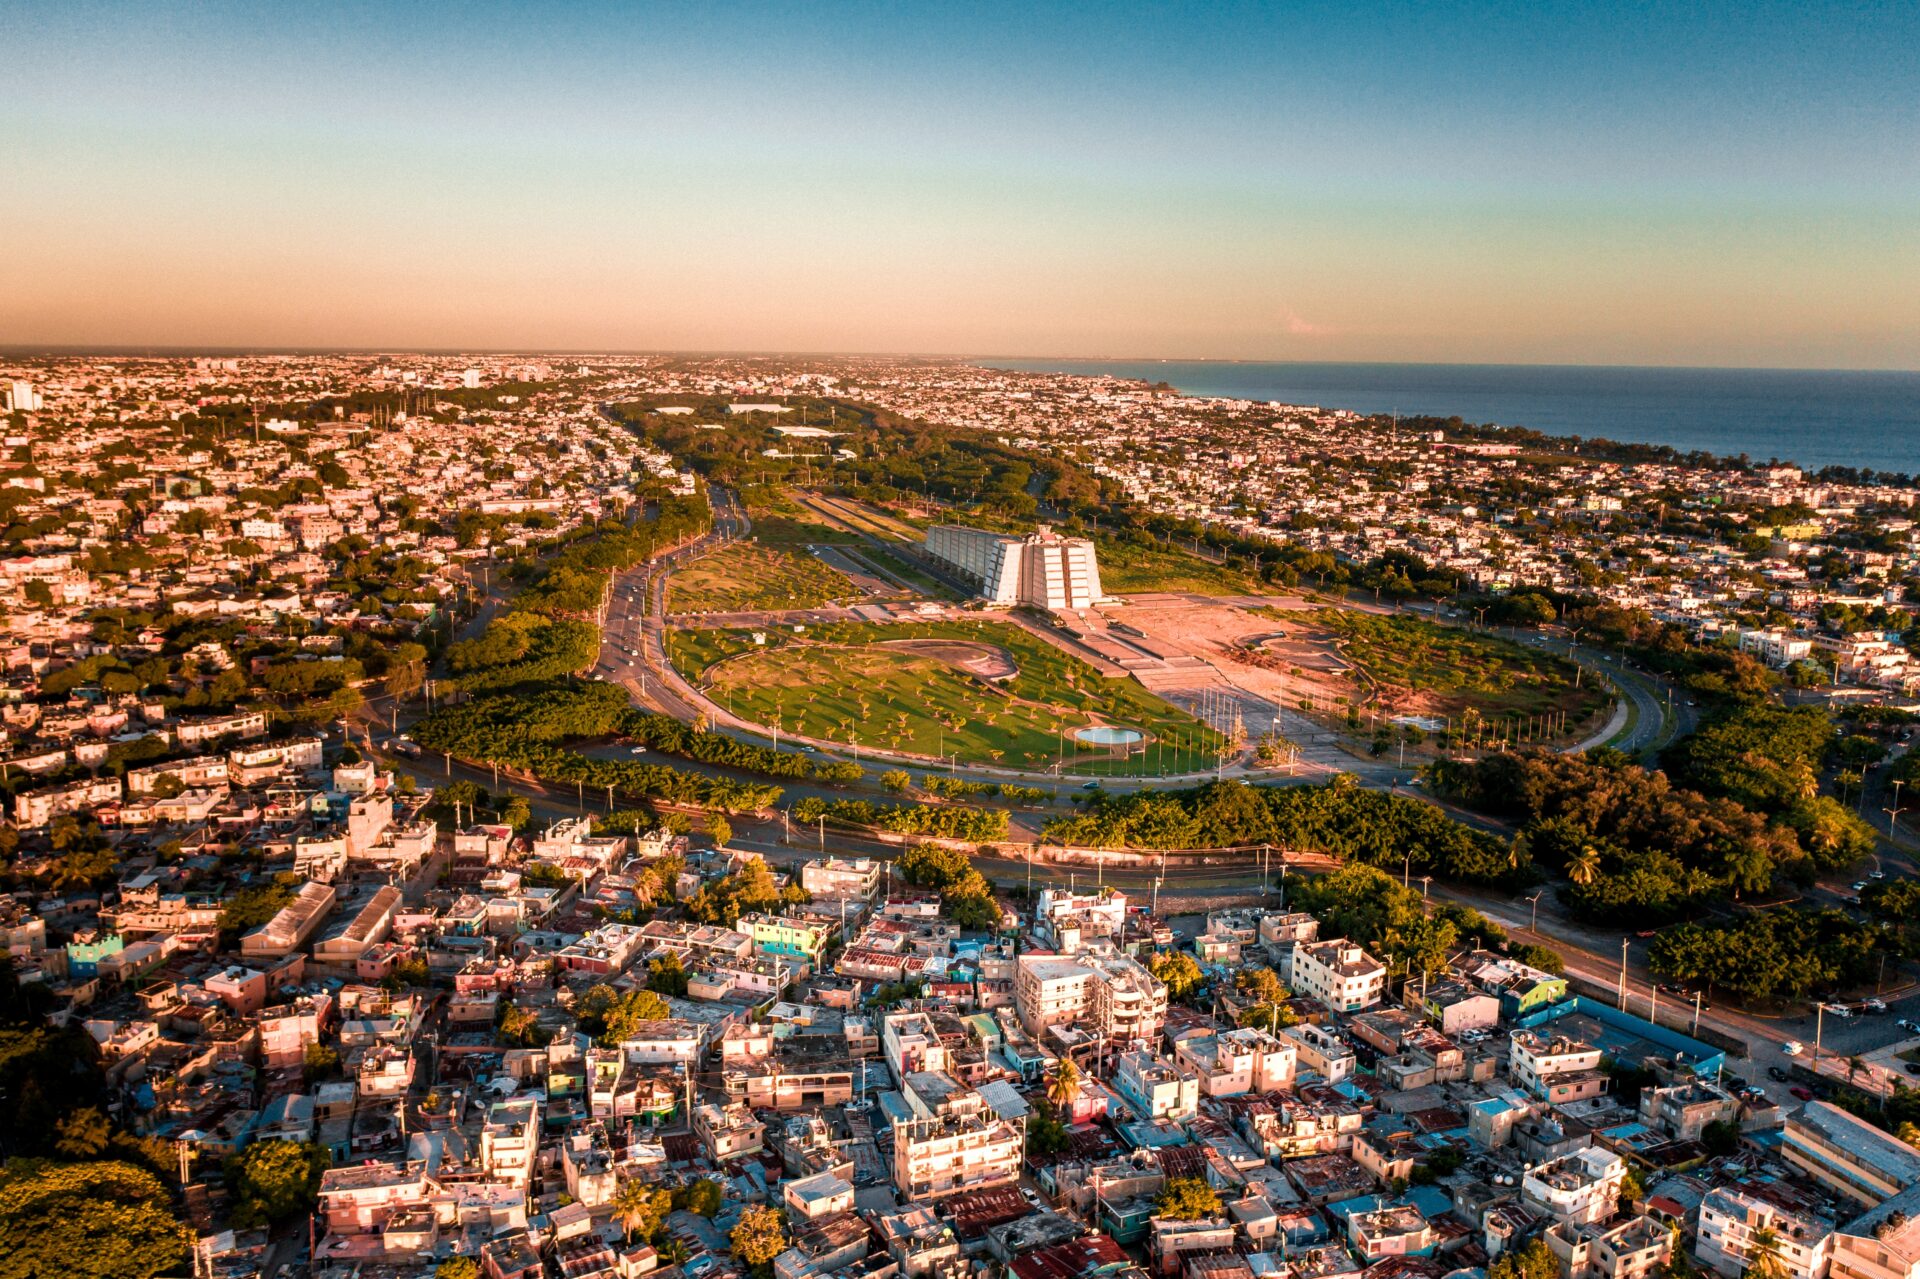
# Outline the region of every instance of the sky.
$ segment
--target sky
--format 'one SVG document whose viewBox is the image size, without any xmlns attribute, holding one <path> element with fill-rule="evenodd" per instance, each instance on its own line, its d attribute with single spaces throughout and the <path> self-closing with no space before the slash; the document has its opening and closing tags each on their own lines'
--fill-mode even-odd
<svg viewBox="0 0 1920 1279">
<path fill-rule="evenodd" d="M 263 4 L 11 0 L 0 8 L 0 344 L 874 352 L 1039 356 L 1920 368 L 1920 5 L 1795 3 L 1105 4 Z"/>
</svg>

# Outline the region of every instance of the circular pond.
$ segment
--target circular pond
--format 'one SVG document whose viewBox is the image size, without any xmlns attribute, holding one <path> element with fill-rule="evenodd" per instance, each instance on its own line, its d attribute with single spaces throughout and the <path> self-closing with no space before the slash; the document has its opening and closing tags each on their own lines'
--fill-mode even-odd
<svg viewBox="0 0 1920 1279">
<path fill-rule="evenodd" d="M 1083 743 L 1102 746 L 1118 746 L 1135 744 L 1143 740 L 1143 734 L 1136 730 L 1110 726 L 1094 726 L 1078 730 L 1073 734 L 1076 740 Z"/>
</svg>

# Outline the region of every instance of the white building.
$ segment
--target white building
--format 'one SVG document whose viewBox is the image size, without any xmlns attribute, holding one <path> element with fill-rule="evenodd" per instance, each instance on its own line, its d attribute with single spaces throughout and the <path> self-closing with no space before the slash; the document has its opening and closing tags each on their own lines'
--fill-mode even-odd
<svg viewBox="0 0 1920 1279">
<path fill-rule="evenodd" d="M 1542 1034 L 1531 1030 L 1516 1030 L 1510 1036 L 1509 1074 L 1516 1086 L 1557 1105 L 1599 1095 L 1606 1086 L 1606 1076 L 1600 1072 L 1602 1053 L 1598 1047 L 1563 1035 Z"/>
<path fill-rule="evenodd" d="M 1786 1279 L 1825 1279 L 1830 1262 L 1834 1223 L 1810 1211 L 1790 1209 L 1764 1196 L 1764 1187 L 1717 1186 L 1701 1201 L 1695 1251 L 1699 1259 L 1716 1272 L 1734 1279 L 1746 1273 L 1753 1261 L 1753 1237 L 1759 1230 L 1772 1230 L 1778 1244 L 1777 1257 Z"/>
<path fill-rule="evenodd" d="M 1529 1207 L 1550 1215 L 1558 1222 L 1574 1225 L 1596 1224 L 1610 1219 L 1616 1211 L 1620 1187 L 1627 1173 L 1626 1163 L 1614 1152 L 1599 1147 L 1589 1147 L 1539 1165 L 1526 1172 L 1522 1184 L 1522 1200 Z"/>
<path fill-rule="evenodd" d="M 1084 953 L 1071 956 L 1023 955 L 1018 959 L 1015 974 L 1015 998 L 1020 1020 L 1029 1033 L 1041 1036 L 1049 1026 L 1068 1024 L 1097 1035 L 1123 1040 L 1153 1041 L 1165 1021 L 1167 1007 L 1167 988 L 1138 961 L 1123 954 Z"/>
<path fill-rule="evenodd" d="M 1331 940 L 1299 946 L 1295 952 L 1292 967 L 1292 983 L 1296 993 L 1312 997 L 1336 1011 L 1347 1012 L 1359 1011 L 1380 1002 L 1385 990 L 1387 969 L 1355 943 L 1343 940 Z"/>
<path fill-rule="evenodd" d="M 1244 1027 L 1219 1034 L 1200 1036 L 1181 1041 L 1175 1048 L 1176 1061 L 1196 1072 L 1202 1093 L 1216 1098 L 1291 1088 L 1298 1058 L 1298 1044 L 1253 1027 Z"/>
<path fill-rule="evenodd" d="M 982 597 L 990 603 L 1009 606 L 1024 604 L 1055 611 L 1086 608 L 1103 598 L 1093 542 L 1087 539 L 1061 537 L 1044 524 L 1033 534 L 1020 538 L 952 525 L 930 527 L 925 543 L 926 553 L 976 584 Z"/>
<path fill-rule="evenodd" d="M 1135 1050 L 1120 1054 L 1114 1079 L 1116 1091 L 1144 1118 L 1151 1120 L 1164 1118 L 1180 1120 L 1193 1117 L 1197 1112 L 1199 1093 L 1199 1077 L 1192 1069 L 1167 1061 L 1151 1051 Z"/>
</svg>

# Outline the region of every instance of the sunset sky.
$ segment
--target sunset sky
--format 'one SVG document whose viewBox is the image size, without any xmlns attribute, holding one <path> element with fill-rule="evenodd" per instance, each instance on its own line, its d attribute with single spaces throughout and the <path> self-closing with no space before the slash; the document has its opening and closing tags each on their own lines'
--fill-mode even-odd
<svg viewBox="0 0 1920 1279">
<path fill-rule="evenodd" d="M 1266 5 L 432 5 L 12 3 L 0 7 L 1 343 L 862 351 L 1076 356 L 1920 367 L 1920 4 Z"/>
</svg>

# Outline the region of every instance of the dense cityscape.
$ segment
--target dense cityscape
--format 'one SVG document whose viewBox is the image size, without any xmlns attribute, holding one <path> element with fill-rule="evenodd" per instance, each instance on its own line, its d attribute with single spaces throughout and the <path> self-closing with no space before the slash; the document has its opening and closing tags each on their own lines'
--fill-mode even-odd
<svg viewBox="0 0 1920 1279">
<path fill-rule="evenodd" d="M 13 355 L 0 370 L 0 624 L 5 628 L 0 1024 L 1 1273 L 436 1279 L 696 1278 L 1644 1279 L 1911 1279 L 1920 1274 L 1920 893 L 1911 802 L 1920 559 L 1911 479 L 1419 418 L 1195 396 L 1116 377 L 1012 372 L 952 359 L 427 354 Z"/>
</svg>

